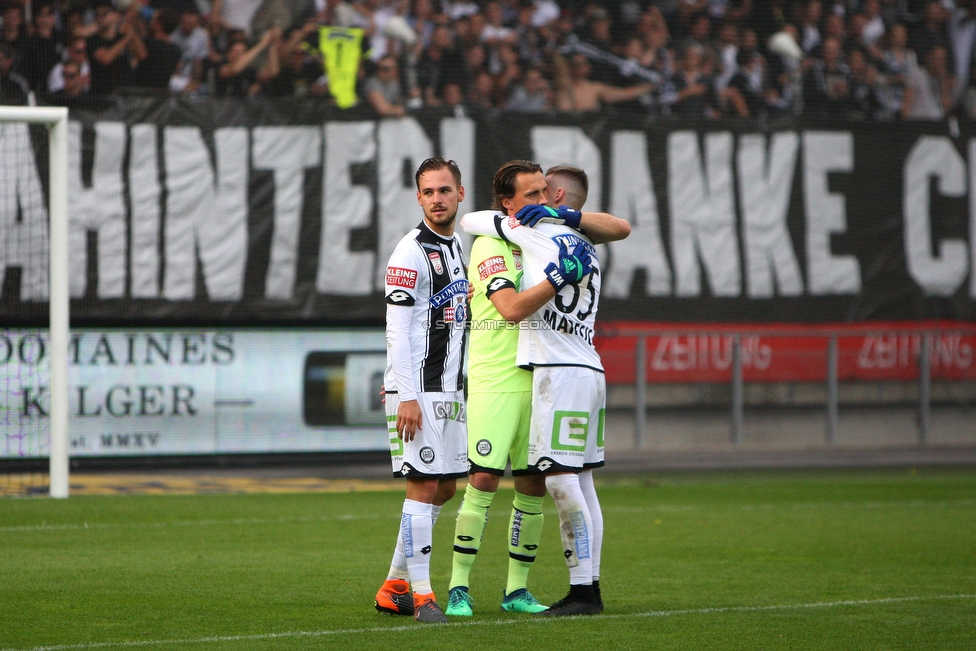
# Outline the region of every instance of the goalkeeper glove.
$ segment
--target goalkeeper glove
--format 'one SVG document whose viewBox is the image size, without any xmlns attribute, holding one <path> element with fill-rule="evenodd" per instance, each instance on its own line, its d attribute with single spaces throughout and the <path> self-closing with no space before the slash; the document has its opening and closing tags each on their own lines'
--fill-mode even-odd
<svg viewBox="0 0 976 651">
<path fill-rule="evenodd" d="M 579 283 L 585 276 L 593 271 L 592 260 L 588 249 L 584 243 L 579 242 L 570 253 L 565 244 L 560 243 L 559 256 L 557 262 L 551 262 L 545 269 L 546 278 L 553 286 L 557 292 L 567 285 L 573 285 Z"/>
<path fill-rule="evenodd" d="M 549 206 L 538 204 L 532 204 L 524 207 L 517 212 L 515 217 L 523 226 L 534 227 L 541 221 L 565 225 L 576 230 L 580 230 L 581 213 L 566 206 L 561 206 L 557 209 Z"/>
</svg>

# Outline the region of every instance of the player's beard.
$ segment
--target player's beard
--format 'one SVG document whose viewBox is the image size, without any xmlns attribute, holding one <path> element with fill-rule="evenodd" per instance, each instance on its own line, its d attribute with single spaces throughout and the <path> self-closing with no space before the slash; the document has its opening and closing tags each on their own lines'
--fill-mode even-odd
<svg viewBox="0 0 976 651">
<path fill-rule="evenodd" d="M 447 209 L 443 212 L 439 214 L 435 214 L 432 209 L 426 216 L 426 219 L 432 224 L 442 229 L 449 229 L 453 230 L 454 222 L 455 222 L 458 209 L 456 206 L 453 210 Z"/>
</svg>

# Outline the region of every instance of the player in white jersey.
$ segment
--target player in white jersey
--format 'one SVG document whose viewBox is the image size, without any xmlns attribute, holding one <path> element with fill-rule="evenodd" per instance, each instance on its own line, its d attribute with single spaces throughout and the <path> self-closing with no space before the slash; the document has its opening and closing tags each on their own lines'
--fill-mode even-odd
<svg viewBox="0 0 976 651">
<path fill-rule="evenodd" d="M 474 287 L 468 363 L 468 393 L 469 477 L 456 522 L 453 568 L 449 585 L 447 616 L 473 616 L 474 599 L 469 592 L 471 570 L 483 539 L 490 508 L 507 463 L 511 464 L 515 490 L 508 533 L 509 569 L 500 609 L 509 612 L 536 613 L 546 609 L 528 590 L 528 576 L 540 546 L 544 518 L 545 476 L 527 469 L 528 444 L 531 416 L 532 374 L 515 366 L 519 335 L 515 325 L 547 303 L 566 283 L 576 282 L 588 274 L 588 257 L 582 245 L 554 265 L 554 275 L 527 291 L 519 291 L 522 267 L 520 251 L 497 239 L 479 236 L 472 245 L 469 277 Z M 515 160 L 498 171 L 495 178 L 507 186 L 519 171 L 541 171 L 537 164 Z M 512 216 L 521 204 L 506 209 Z"/>
<path fill-rule="evenodd" d="M 458 207 L 465 195 L 459 170 L 454 162 L 432 157 L 423 162 L 416 173 L 417 197 L 425 219 L 399 242 L 388 262 L 386 282 L 388 366 L 385 377 L 386 405 L 394 474 L 406 478 L 407 485 L 396 548 L 388 576 L 375 598 L 377 611 L 414 616 L 419 622 L 447 622 L 430 586 L 430 560 L 433 524 L 442 506 L 456 494 L 456 478 L 467 475 L 467 439 L 463 381 L 466 310 L 468 286 L 460 241 L 453 229 Z"/>
<path fill-rule="evenodd" d="M 520 330 L 517 364 L 533 370 L 533 409 L 529 456 L 529 466 L 546 474 L 546 483 L 559 512 L 564 552 L 570 571 L 570 593 L 543 613 L 552 616 L 598 613 L 603 607 L 599 591 L 599 554 L 602 547 L 602 516 L 589 469 L 602 465 L 606 384 L 599 356 L 593 346 L 593 333 L 601 280 L 597 255 L 591 250 L 594 272 L 575 287 L 566 287 L 529 319 L 535 326 Z M 488 212 L 466 214 L 461 225 L 472 234 L 497 236 L 519 245 L 525 257 L 523 287 L 530 287 L 545 280 L 545 271 L 562 251 L 582 243 L 593 246 L 579 230 L 581 214 L 577 210 L 546 207 L 546 201 L 565 199 L 573 189 L 580 208 L 586 196 L 586 175 L 576 168 L 556 168 L 550 173 L 551 186 L 541 172 L 517 176 L 512 193 L 541 199 L 535 203 L 529 202 L 511 218 Z M 520 220 L 535 227 L 524 227 Z"/>
</svg>

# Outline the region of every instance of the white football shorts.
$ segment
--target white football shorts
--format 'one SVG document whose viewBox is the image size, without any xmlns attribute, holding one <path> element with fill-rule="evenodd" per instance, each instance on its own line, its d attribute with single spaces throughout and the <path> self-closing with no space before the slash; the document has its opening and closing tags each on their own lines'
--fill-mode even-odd
<svg viewBox="0 0 976 651">
<path fill-rule="evenodd" d="M 586 367 L 555 366 L 551 367 L 536 367 L 533 372 L 533 393 L 531 430 L 528 461 L 529 467 L 541 472 L 562 471 L 577 471 L 602 466 L 604 462 L 604 441 L 606 394 L 605 374 Z"/>
<path fill-rule="evenodd" d="M 386 409 L 391 450 L 393 472 L 395 476 L 447 479 L 462 477 L 468 475 L 466 409 L 462 391 L 448 392 L 424 392 L 417 394 L 422 416 L 422 426 L 411 441 L 406 443 L 399 438 L 396 429 L 396 416 L 400 401 L 398 394 L 386 394 Z"/>
</svg>

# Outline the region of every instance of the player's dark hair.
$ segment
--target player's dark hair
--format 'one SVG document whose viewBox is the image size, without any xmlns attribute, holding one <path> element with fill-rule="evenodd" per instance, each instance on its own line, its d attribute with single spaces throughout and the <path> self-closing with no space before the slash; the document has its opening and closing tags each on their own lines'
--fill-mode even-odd
<svg viewBox="0 0 976 651">
<path fill-rule="evenodd" d="M 583 169 L 576 167 L 564 165 L 550 167 L 545 173 L 545 177 L 556 176 L 560 181 L 559 186 L 562 187 L 568 198 L 571 208 L 580 209 L 585 202 L 588 195 L 588 177 L 586 173 Z"/>
<path fill-rule="evenodd" d="M 424 172 L 443 169 L 448 169 L 452 175 L 458 188 L 462 186 L 461 173 L 456 163 L 452 160 L 446 160 L 441 157 L 432 157 L 423 161 L 416 171 L 415 178 L 415 182 L 419 191 L 420 189 L 420 177 Z"/>
<path fill-rule="evenodd" d="M 539 164 L 524 160 L 512 160 L 502 165 L 495 174 L 493 181 L 493 202 L 492 209 L 497 210 L 504 210 L 501 200 L 514 198 L 516 190 L 516 179 L 519 174 L 528 173 L 541 173 L 542 169 Z"/>
</svg>

